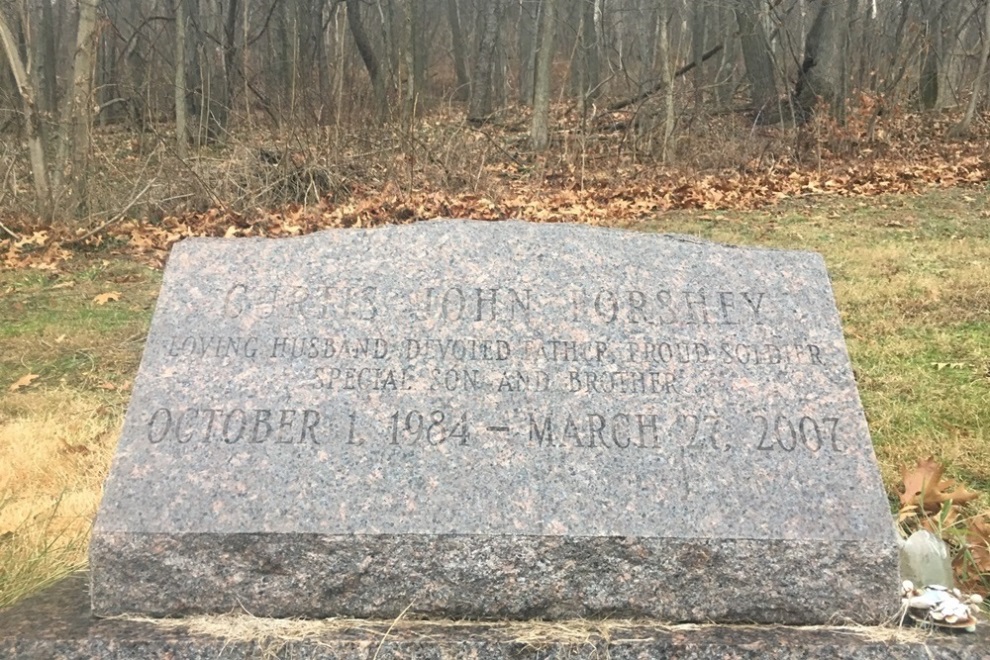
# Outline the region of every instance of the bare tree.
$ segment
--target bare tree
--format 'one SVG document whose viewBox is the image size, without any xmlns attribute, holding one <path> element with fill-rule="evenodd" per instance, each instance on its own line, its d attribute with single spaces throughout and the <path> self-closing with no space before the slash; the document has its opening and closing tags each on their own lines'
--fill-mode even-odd
<svg viewBox="0 0 990 660">
<path fill-rule="evenodd" d="M 795 100 L 799 113 L 805 118 L 810 116 L 819 100 L 836 116 L 841 118 L 844 101 L 844 83 L 843 79 L 845 51 L 843 47 L 846 33 L 848 2 L 829 0 L 820 2 L 818 10 L 806 39 L 806 47 L 804 59 L 796 87 Z"/>
<path fill-rule="evenodd" d="M 554 50 L 554 38 L 556 31 L 556 8 L 557 0 L 542 0 L 542 12 L 539 34 L 539 47 L 535 69 L 534 104 L 530 137 L 532 146 L 537 151 L 545 150 L 549 144 L 549 120 L 550 88 Z"/>
<path fill-rule="evenodd" d="M 599 48 L 595 17 L 597 6 L 596 0 L 581 0 L 578 7 L 579 14 L 576 51 L 576 62 L 573 68 L 575 88 L 579 114 L 585 114 L 587 102 L 594 99 L 599 93 L 600 67 Z"/>
<path fill-rule="evenodd" d="M 184 160 L 187 156 L 188 132 L 186 86 L 187 49 L 186 44 L 186 16 L 184 0 L 175 0 L 175 61 L 174 90 L 176 146 L 178 156 Z"/>
<path fill-rule="evenodd" d="M 954 131 L 961 136 L 969 133 L 981 95 L 986 84 L 986 75 L 988 63 L 990 56 L 990 0 L 984 5 L 984 18 L 982 36 L 982 43 L 978 68 L 973 84 L 972 93 L 964 116 Z"/>
<path fill-rule="evenodd" d="M 521 0 L 519 4 L 518 34 L 519 80 L 518 98 L 521 105 L 528 106 L 532 105 L 533 101 L 537 52 L 537 36 L 540 13 L 542 5 L 541 0 Z"/>
<path fill-rule="evenodd" d="M 470 81 L 467 71 L 466 46 L 460 20 L 457 0 L 446 0 L 447 16 L 451 35 L 454 64 L 457 81 L 457 89 L 454 97 L 462 101 L 468 99 L 470 91 Z"/>
<path fill-rule="evenodd" d="M 671 143 L 675 126 L 674 91 L 674 78 L 671 61 L 669 30 L 672 14 L 670 3 L 674 0 L 660 0 L 660 12 L 658 36 L 658 48 L 660 59 L 660 66 L 663 100 L 663 117 L 660 160 L 665 163 L 669 161 Z"/>
<path fill-rule="evenodd" d="M 22 102 L 22 109 L 32 171 L 37 210 L 46 218 L 50 218 L 53 211 L 44 145 L 42 139 L 41 120 L 35 104 L 36 89 L 29 73 L 31 66 L 23 61 L 15 37 L 2 12 L 0 12 L 0 38 L 15 79 Z"/>
<path fill-rule="evenodd" d="M 385 84 L 378 58 L 364 29 L 360 11 L 361 0 L 346 0 L 348 24 L 356 46 L 367 71 L 372 84 L 377 114 L 380 118 L 384 116 L 386 109 L 386 101 Z"/>
<path fill-rule="evenodd" d="M 90 132 L 92 121 L 92 94 L 93 70 L 96 44 L 95 35 L 96 19 L 99 0 L 79 0 L 79 15 L 76 44 L 74 56 L 72 93 L 69 117 L 71 117 L 71 162 L 73 181 L 73 193 L 77 213 L 84 213 L 88 206 L 86 198 L 90 147 Z"/>
<path fill-rule="evenodd" d="M 766 3 L 759 0 L 739 0 L 736 7 L 736 15 L 746 68 L 746 75 L 750 83 L 753 107 L 759 113 L 767 113 L 777 103 L 777 92 L 774 73 L 774 66 L 770 44 L 765 31 L 761 7 Z"/>
<path fill-rule="evenodd" d="M 479 48 L 472 78 L 471 93 L 467 121 L 478 124 L 486 122 L 494 111 L 494 97 L 493 93 L 494 71 L 496 64 L 496 50 L 498 42 L 499 24 L 504 11 L 504 0 L 486 0 L 482 7 L 481 33 L 479 43 Z"/>
</svg>

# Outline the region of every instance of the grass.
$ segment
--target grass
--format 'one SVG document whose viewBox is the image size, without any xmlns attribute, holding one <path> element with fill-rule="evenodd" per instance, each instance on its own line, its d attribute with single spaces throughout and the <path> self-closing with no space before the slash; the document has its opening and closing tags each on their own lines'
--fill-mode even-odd
<svg viewBox="0 0 990 660">
<path fill-rule="evenodd" d="M 56 274 L 36 271 L 9 271 L 0 273 L 0 507 L 0 608 L 84 564 L 87 540 L 126 405 L 130 380 L 135 374 L 161 274 L 123 259 L 80 259 Z M 97 305 L 92 298 L 111 290 L 121 292 L 120 301 Z M 29 385 L 11 393 L 10 386 L 26 375 L 38 376 Z"/>
<path fill-rule="evenodd" d="M 761 212 L 679 212 L 633 226 L 643 230 L 687 233 L 724 242 L 814 250 L 825 254 L 885 484 L 894 503 L 901 467 L 932 454 L 947 466 L 946 475 L 982 492 L 977 509 L 990 509 L 990 226 L 988 194 L 971 190 L 945 190 L 918 195 L 868 199 L 822 197 L 798 200 Z M 0 273 L 0 608 L 85 562 L 85 543 L 136 370 L 161 274 L 124 256 L 98 253 L 78 256 L 58 273 L 27 270 Z M 8 387 L 26 374 L 39 375 L 29 386 L 10 392 Z M 120 299 L 99 306 L 92 299 L 109 291 L 120 291 Z"/>
<path fill-rule="evenodd" d="M 120 423 L 122 404 L 119 400 L 108 402 L 106 397 L 76 389 L 57 388 L 7 396 L 0 408 L 0 573 L 0 608 L 84 565 L 88 532 L 99 501 L 102 483 L 106 476 Z"/>
</svg>

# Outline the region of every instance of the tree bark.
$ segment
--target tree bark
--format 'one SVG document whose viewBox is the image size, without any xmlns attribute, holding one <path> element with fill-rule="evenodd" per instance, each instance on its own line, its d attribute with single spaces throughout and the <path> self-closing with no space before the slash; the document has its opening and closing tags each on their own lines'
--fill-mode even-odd
<svg viewBox="0 0 990 660">
<path fill-rule="evenodd" d="M 504 9 L 504 0 L 486 0 L 483 6 L 483 16 L 478 54 L 472 78 L 471 95 L 467 119 L 473 124 L 484 124 L 494 112 L 493 88 L 494 70 L 496 62 L 496 52 L 500 20 Z"/>
<path fill-rule="evenodd" d="M 73 69 L 73 81 L 70 112 L 72 141 L 71 160 L 74 199 L 77 216 L 83 214 L 88 206 L 86 197 L 90 146 L 90 131 L 92 120 L 92 82 L 95 47 L 95 33 L 96 17 L 99 0 L 79 0 L 79 19 Z"/>
<path fill-rule="evenodd" d="M 935 0 L 929 0 L 923 4 L 925 15 L 925 35 L 919 84 L 919 92 L 922 108 L 930 110 L 937 107 L 940 94 L 939 85 L 939 62 L 941 58 L 942 44 L 942 19 L 943 15 L 941 3 Z"/>
<path fill-rule="evenodd" d="M 519 68 L 519 93 L 518 98 L 521 105 L 526 106 L 531 106 L 533 102 L 537 49 L 537 32 L 541 8 L 541 0 L 521 0 L 520 5 L 520 10 L 518 34 Z"/>
<path fill-rule="evenodd" d="M 51 220 L 52 202 L 49 185 L 45 152 L 41 134 L 41 121 L 35 105 L 36 90 L 21 56 L 18 44 L 2 13 L 0 13 L 0 40 L 5 51 L 23 103 L 23 112 L 35 193 L 37 210 L 44 218 Z"/>
<path fill-rule="evenodd" d="M 704 46 L 706 31 L 707 16 L 710 6 L 708 0 L 696 0 L 692 5 L 691 22 L 691 46 L 692 62 L 694 66 L 693 85 L 695 112 L 699 113 L 703 110 L 705 78 L 702 66 L 705 50 Z"/>
<path fill-rule="evenodd" d="M 746 68 L 746 75 L 750 83 L 753 107 L 758 114 L 772 112 L 772 107 L 777 103 L 777 93 L 774 74 L 774 66 L 768 41 L 761 18 L 759 0 L 740 0 L 736 7 L 736 15 Z M 831 3 L 837 0 L 824 0 Z"/>
<path fill-rule="evenodd" d="M 238 0 L 228 0 L 223 18 L 222 65 L 222 87 L 217 110 L 223 114 L 216 118 L 222 132 L 226 132 L 230 113 L 236 93 L 237 52 L 236 31 L 236 23 L 238 7 Z"/>
<path fill-rule="evenodd" d="M 597 32 L 595 22 L 596 0 L 581 0 L 578 30 L 578 49 L 576 87 L 576 93 L 578 104 L 578 110 L 581 115 L 585 115 L 587 102 L 597 96 L 600 74 L 599 68 L 598 45 Z"/>
<path fill-rule="evenodd" d="M 956 133 L 962 135 L 968 134 L 985 84 L 987 67 L 990 56 L 990 0 L 988 0 L 985 5 L 980 59 L 977 72 L 974 80 L 972 92 L 964 117 L 956 128 Z"/>
<path fill-rule="evenodd" d="M 725 3 L 717 3 L 715 11 L 715 16 L 717 23 L 716 32 L 725 47 L 722 51 L 718 68 L 714 76 L 714 82 L 716 105 L 718 109 L 728 108 L 732 103 L 732 99 L 736 86 L 736 60 L 738 59 L 736 47 L 736 41 L 733 37 L 733 32 L 736 25 L 731 7 Z"/>
<path fill-rule="evenodd" d="M 795 101 L 800 118 L 805 120 L 811 116 L 819 99 L 830 111 L 834 117 L 841 119 L 844 100 L 843 85 L 844 57 L 843 47 L 846 23 L 847 2 L 843 0 L 823 0 L 807 36 L 805 57 L 795 90 Z"/>
<path fill-rule="evenodd" d="M 461 26 L 457 0 L 446 0 L 447 16 L 452 39 L 454 63 L 457 81 L 457 89 L 455 93 L 455 98 L 462 101 L 468 100 L 470 92 L 470 81 L 467 71 L 466 49 L 464 37 Z"/>
<path fill-rule="evenodd" d="M 174 101 L 175 107 L 176 129 L 176 147 L 179 158 L 183 159 L 187 158 L 188 134 L 186 86 L 186 69 L 187 63 L 186 52 L 186 16 L 184 0 L 175 0 L 175 32 L 176 38 L 175 49 Z"/>
<path fill-rule="evenodd" d="M 39 79 L 41 110 L 48 115 L 51 122 L 57 123 L 59 118 L 57 114 L 57 58 L 55 42 L 57 32 L 54 20 L 51 2 L 41 2 L 41 23 L 38 36 L 40 43 L 37 52 L 38 59 L 37 68 Z"/>
<path fill-rule="evenodd" d="M 416 0 L 407 0 L 403 15 L 404 24 L 403 28 L 403 58 L 406 71 L 405 81 L 404 108 L 404 115 L 411 120 L 415 109 L 417 96 L 419 89 L 416 71 L 416 43 L 417 39 L 416 18 Z"/>
<path fill-rule="evenodd" d="M 673 92 L 674 78 L 671 68 L 671 60 L 669 32 L 669 26 L 671 18 L 671 10 L 669 3 L 673 0 L 661 0 L 660 19 L 658 38 L 658 47 L 660 60 L 661 80 L 664 92 L 663 97 L 663 126 L 660 159 L 662 163 L 667 163 L 670 156 L 670 148 L 675 125 L 674 100 Z"/>
<path fill-rule="evenodd" d="M 378 59 L 365 32 L 360 13 L 360 0 L 346 0 L 348 24 L 353 38 L 371 81 L 374 95 L 375 111 L 379 119 L 383 118 L 386 110 L 386 97 L 384 80 Z"/>
<path fill-rule="evenodd" d="M 536 62 L 534 88 L 534 105 L 531 129 L 531 144 L 533 149 L 537 151 L 544 151 L 549 145 L 549 120 L 550 88 L 554 50 L 554 39 L 556 31 L 556 8 L 557 0 L 543 0 L 542 12 L 539 34 L 539 48 Z"/>
</svg>

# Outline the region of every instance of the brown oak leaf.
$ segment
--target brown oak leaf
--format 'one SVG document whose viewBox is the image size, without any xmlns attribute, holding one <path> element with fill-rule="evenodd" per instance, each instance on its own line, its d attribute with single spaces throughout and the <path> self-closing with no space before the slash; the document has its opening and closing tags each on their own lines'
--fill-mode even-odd
<svg viewBox="0 0 990 660">
<path fill-rule="evenodd" d="M 977 493 L 968 491 L 962 486 L 951 480 L 942 480 L 944 470 L 943 466 L 936 462 L 932 456 L 919 461 L 916 466 L 910 469 L 905 467 L 902 471 L 903 491 L 900 495 L 901 507 L 916 505 L 922 508 L 927 512 L 932 513 L 939 511 L 944 502 L 949 501 L 957 505 L 970 501 L 978 497 Z"/>
<path fill-rule="evenodd" d="M 121 294 L 119 291 L 110 291 L 98 295 L 93 298 L 93 302 L 98 305 L 104 305 L 111 301 L 119 301 Z"/>
<path fill-rule="evenodd" d="M 21 389 L 30 385 L 33 381 L 40 376 L 37 374 L 27 374 L 19 379 L 11 385 L 10 384 L 9 391 L 11 392 L 15 392 Z"/>
</svg>

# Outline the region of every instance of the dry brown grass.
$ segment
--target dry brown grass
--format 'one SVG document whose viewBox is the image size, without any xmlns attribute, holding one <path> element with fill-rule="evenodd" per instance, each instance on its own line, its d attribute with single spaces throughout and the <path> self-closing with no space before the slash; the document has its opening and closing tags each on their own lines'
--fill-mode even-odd
<svg viewBox="0 0 990 660">
<path fill-rule="evenodd" d="M 241 613 L 215 616 L 198 616 L 176 619 L 129 618 L 167 629 L 183 629 L 194 633 L 235 642 L 256 642 L 273 657 L 288 644 L 295 642 L 317 643 L 342 634 L 355 634 L 373 640 L 370 649 L 393 634 L 408 638 L 449 637 L 451 633 L 466 629 L 482 629 L 500 638 L 536 649 L 557 645 L 580 647 L 613 640 L 618 637 L 628 641 L 649 640 L 659 633 L 686 633 L 716 627 L 712 624 L 665 624 L 660 622 L 637 620 L 609 620 L 595 621 L 583 619 L 485 622 L 442 620 L 380 620 L 337 618 L 314 620 L 261 618 Z M 922 629 L 893 626 L 872 626 L 840 625 L 836 626 L 797 626 L 790 629 L 809 631 L 825 631 L 854 636 L 868 643 L 899 644 L 924 643 L 929 634 Z M 753 629 L 765 630 L 768 626 L 720 625 L 717 627 L 740 630 Z"/>
<path fill-rule="evenodd" d="M 119 415 L 110 411 L 97 396 L 77 390 L 56 390 L 19 394 L 12 412 L 0 412 L 0 607 L 15 600 L 27 591 L 52 581 L 85 564 L 85 553 L 89 530 L 101 496 L 102 485 L 111 459 L 120 423 Z"/>
</svg>

